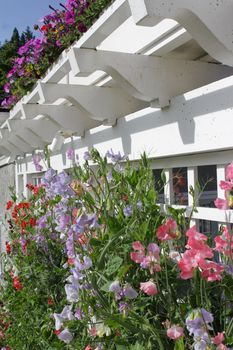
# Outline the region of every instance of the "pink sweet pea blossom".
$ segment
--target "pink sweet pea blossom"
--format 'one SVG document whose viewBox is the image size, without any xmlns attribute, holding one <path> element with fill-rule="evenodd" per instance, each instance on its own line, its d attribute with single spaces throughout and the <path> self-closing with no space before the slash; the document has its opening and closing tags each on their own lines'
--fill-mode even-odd
<svg viewBox="0 0 233 350">
<path fill-rule="evenodd" d="M 212 339 L 213 344 L 217 345 L 221 344 L 224 340 L 224 332 L 218 332 L 217 336 L 216 336 L 213 338 Z"/>
<path fill-rule="evenodd" d="M 221 273 L 224 271 L 224 267 L 221 265 L 215 262 L 207 260 L 202 259 L 199 264 L 200 269 L 201 267 L 202 273 L 201 271 L 201 276 L 209 282 L 220 280 L 222 279 Z"/>
<path fill-rule="evenodd" d="M 226 179 L 231 181 L 232 179 L 233 181 L 233 162 L 227 166 L 226 171 Z"/>
<path fill-rule="evenodd" d="M 175 325 L 171 326 L 168 330 L 167 328 L 167 336 L 171 339 L 176 340 L 185 335 L 184 334 L 183 328 L 177 325 Z"/>
<path fill-rule="evenodd" d="M 207 239 L 208 239 L 206 235 L 202 234 L 197 231 L 195 226 L 194 226 L 186 232 L 186 236 L 188 237 L 188 241 L 186 247 L 187 248 L 189 248 L 193 250 L 196 250 L 200 257 L 205 258 L 211 258 L 213 257 L 213 253 L 211 248 L 206 244 Z"/>
<path fill-rule="evenodd" d="M 215 245 L 215 250 L 227 256 L 231 256 L 233 252 L 233 239 L 232 234 L 229 234 L 227 227 L 224 227 L 222 235 L 218 236 L 217 235 L 214 239 L 216 246 Z"/>
<path fill-rule="evenodd" d="M 233 187 L 233 183 L 228 181 L 220 181 L 220 185 L 219 185 L 222 190 L 226 190 L 231 191 L 232 187 Z"/>
<path fill-rule="evenodd" d="M 132 260 L 137 263 L 141 263 L 145 257 L 145 250 L 144 246 L 139 242 L 141 241 L 137 241 L 132 244 L 132 248 L 136 251 L 130 253 L 131 259 Z"/>
<path fill-rule="evenodd" d="M 172 240 L 176 238 L 178 238 L 179 234 L 177 229 L 177 225 L 176 221 L 171 218 L 169 218 L 165 223 L 158 228 L 157 233 L 157 238 L 162 241 Z"/>
<path fill-rule="evenodd" d="M 155 283 L 151 281 L 147 281 L 149 282 L 140 283 L 140 290 L 142 291 L 146 294 L 150 296 L 156 295 L 158 292 L 157 287 Z"/>
<path fill-rule="evenodd" d="M 145 269 L 149 269 L 151 274 L 153 274 L 161 270 L 161 268 L 159 264 L 159 258 L 160 250 L 159 246 L 155 243 L 150 243 L 147 248 L 147 255 L 145 255 L 145 249 L 143 245 L 138 241 L 137 241 L 132 244 L 132 248 L 137 251 L 130 253 L 131 258 L 134 262 L 139 263 L 141 267 Z"/>
<path fill-rule="evenodd" d="M 225 199 L 217 198 L 214 202 L 215 206 L 219 209 L 224 210 L 229 209 L 228 201 Z"/>
</svg>

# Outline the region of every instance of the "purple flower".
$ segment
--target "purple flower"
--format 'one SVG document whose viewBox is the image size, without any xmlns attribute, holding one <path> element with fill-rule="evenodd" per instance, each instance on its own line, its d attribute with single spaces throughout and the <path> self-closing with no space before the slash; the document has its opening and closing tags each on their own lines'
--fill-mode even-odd
<svg viewBox="0 0 233 350">
<path fill-rule="evenodd" d="M 87 151 L 85 151 L 83 157 L 84 160 L 87 161 L 92 159 L 90 153 Z"/>
<path fill-rule="evenodd" d="M 138 295 L 138 294 L 128 283 L 124 288 L 123 290 L 124 296 L 128 298 L 129 299 L 135 299 Z"/>
<path fill-rule="evenodd" d="M 140 201 L 138 201 L 136 205 L 137 209 L 137 210 L 141 211 L 142 209 L 142 202 Z"/>
<path fill-rule="evenodd" d="M 67 158 L 72 161 L 75 161 L 75 153 L 74 149 L 70 148 L 68 149 L 66 155 L 67 153 Z"/>
<path fill-rule="evenodd" d="M 64 329 L 59 335 L 58 333 L 58 338 L 64 342 L 68 344 L 69 343 L 73 340 L 73 336 L 71 332 L 66 328 L 67 329 Z"/>
<path fill-rule="evenodd" d="M 73 320 L 74 318 L 74 316 L 71 310 L 72 308 L 72 306 L 67 306 L 69 305 L 65 306 L 60 314 L 55 313 L 53 314 L 55 321 L 55 329 L 58 330 L 62 327 L 63 322 L 66 320 Z"/>
<path fill-rule="evenodd" d="M 74 315 L 76 319 L 81 320 L 85 317 L 85 313 L 80 309 L 82 308 L 77 308 Z"/>
<path fill-rule="evenodd" d="M 114 281 L 114 283 L 113 281 L 109 287 L 109 291 L 112 292 L 116 293 L 120 293 L 122 289 L 121 288 L 119 281 Z"/>
<path fill-rule="evenodd" d="M 40 162 L 42 159 L 42 155 L 39 153 L 35 154 L 32 157 L 32 161 L 35 167 L 36 171 L 41 171 L 43 170 L 43 166 L 39 164 L 41 163 Z"/>
<path fill-rule="evenodd" d="M 133 212 L 132 207 L 131 205 L 127 205 L 123 210 L 123 212 L 125 216 L 126 217 L 130 217 L 131 216 Z"/>
<path fill-rule="evenodd" d="M 112 171 L 109 171 L 107 175 L 107 181 L 110 182 L 113 180 Z"/>
<path fill-rule="evenodd" d="M 119 303 L 119 312 L 123 314 L 126 314 L 127 311 L 130 310 L 130 306 L 129 303 L 122 301 Z"/>
<path fill-rule="evenodd" d="M 74 259 L 74 263 L 75 267 L 77 267 L 80 271 L 89 269 L 92 265 L 92 260 L 88 257 L 87 256 L 81 257 L 79 256 Z"/>
<path fill-rule="evenodd" d="M 45 183 L 52 181 L 52 180 L 56 175 L 56 171 L 54 169 L 50 168 L 46 171 L 46 172 L 42 178 L 42 182 Z"/>
<path fill-rule="evenodd" d="M 69 224 L 71 221 L 71 216 L 66 214 L 62 214 L 60 217 L 59 222 L 59 230 L 62 231 L 66 230 L 67 229 Z"/>
<path fill-rule="evenodd" d="M 70 284 L 66 284 L 65 286 L 65 290 L 67 298 L 67 301 L 73 303 L 71 302 L 76 302 L 78 301 L 79 293 L 79 285 L 77 281 L 76 283 Z"/>
<path fill-rule="evenodd" d="M 40 229 L 44 229 L 46 227 L 47 217 L 46 215 L 42 216 L 37 220 L 37 227 Z"/>
<path fill-rule="evenodd" d="M 106 157 L 111 159 L 112 162 L 115 163 L 119 161 L 121 161 L 125 159 L 125 156 L 122 156 L 120 152 L 119 152 L 115 154 L 114 153 L 112 149 L 106 152 Z"/>
</svg>

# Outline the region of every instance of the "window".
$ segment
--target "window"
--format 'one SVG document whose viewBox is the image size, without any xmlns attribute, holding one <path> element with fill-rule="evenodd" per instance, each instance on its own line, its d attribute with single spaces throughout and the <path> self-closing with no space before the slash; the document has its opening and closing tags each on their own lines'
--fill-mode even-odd
<svg viewBox="0 0 233 350">
<path fill-rule="evenodd" d="M 208 166 L 199 166 L 198 169 L 198 180 L 201 190 L 201 192 L 199 198 L 199 206 L 206 207 L 215 207 L 214 202 L 214 201 L 217 197 L 217 180 L 216 169 L 216 165 L 212 165 Z"/>
</svg>

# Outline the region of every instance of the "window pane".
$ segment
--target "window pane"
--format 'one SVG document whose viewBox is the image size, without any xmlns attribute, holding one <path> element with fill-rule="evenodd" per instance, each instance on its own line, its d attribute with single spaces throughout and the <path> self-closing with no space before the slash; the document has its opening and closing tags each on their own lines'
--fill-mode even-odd
<svg viewBox="0 0 233 350">
<path fill-rule="evenodd" d="M 164 190 L 164 184 L 161 177 L 163 170 L 161 169 L 153 169 L 153 173 L 155 182 L 155 188 L 158 193 L 158 197 L 159 203 L 165 203 Z"/>
<path fill-rule="evenodd" d="M 199 166 L 198 169 L 198 181 L 201 187 L 201 193 L 199 197 L 199 206 L 206 207 L 215 207 L 214 202 L 214 201 L 217 197 L 217 180 L 216 169 L 216 165 L 213 165 L 209 166 Z"/>
<path fill-rule="evenodd" d="M 188 193 L 187 174 L 187 167 L 184 167 L 180 168 L 173 168 L 173 186 L 174 200 L 174 204 L 187 205 L 188 203 Z"/>
</svg>

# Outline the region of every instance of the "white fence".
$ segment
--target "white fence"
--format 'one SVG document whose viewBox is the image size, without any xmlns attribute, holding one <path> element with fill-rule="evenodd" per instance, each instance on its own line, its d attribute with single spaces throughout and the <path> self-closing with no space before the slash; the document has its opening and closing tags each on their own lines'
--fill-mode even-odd
<svg viewBox="0 0 233 350">
<path fill-rule="evenodd" d="M 16 176 L 17 192 L 26 194 L 25 184 L 40 175 L 35 173 L 31 160 L 31 154 L 50 142 L 54 151 L 51 161 L 52 166 L 59 171 L 71 167 L 65 151 L 72 146 L 81 158 L 86 150 L 95 147 L 104 155 L 109 148 L 124 153 L 133 161 L 137 161 L 144 150 L 151 160 L 153 169 L 164 169 L 168 181 L 165 187 L 165 205 L 177 205 L 174 200 L 173 168 L 185 168 L 187 184 L 197 190 L 198 174 L 202 166 L 215 166 L 214 180 L 215 189 L 210 189 L 199 200 L 198 213 L 194 213 L 193 220 L 204 230 L 215 223 L 233 222 L 232 210 L 224 211 L 207 207 L 209 199 L 212 204 L 215 197 L 225 196 L 216 184 L 225 177 L 225 166 L 233 160 L 233 120 L 232 116 L 233 104 L 233 47 L 231 37 L 233 28 L 229 14 L 233 12 L 233 3 L 229 0 L 217 5 L 215 1 L 202 1 L 192 0 L 188 2 L 180 0 L 171 1 L 149 0 L 116 0 L 87 33 L 67 51 L 63 53 L 58 61 L 36 85 L 33 91 L 22 99 L 10 113 L 9 117 L 1 126 L 0 150 L 3 154 L 0 164 L 17 157 Z M 187 192 L 185 206 L 188 216 L 192 203 L 192 198 Z"/>
</svg>

